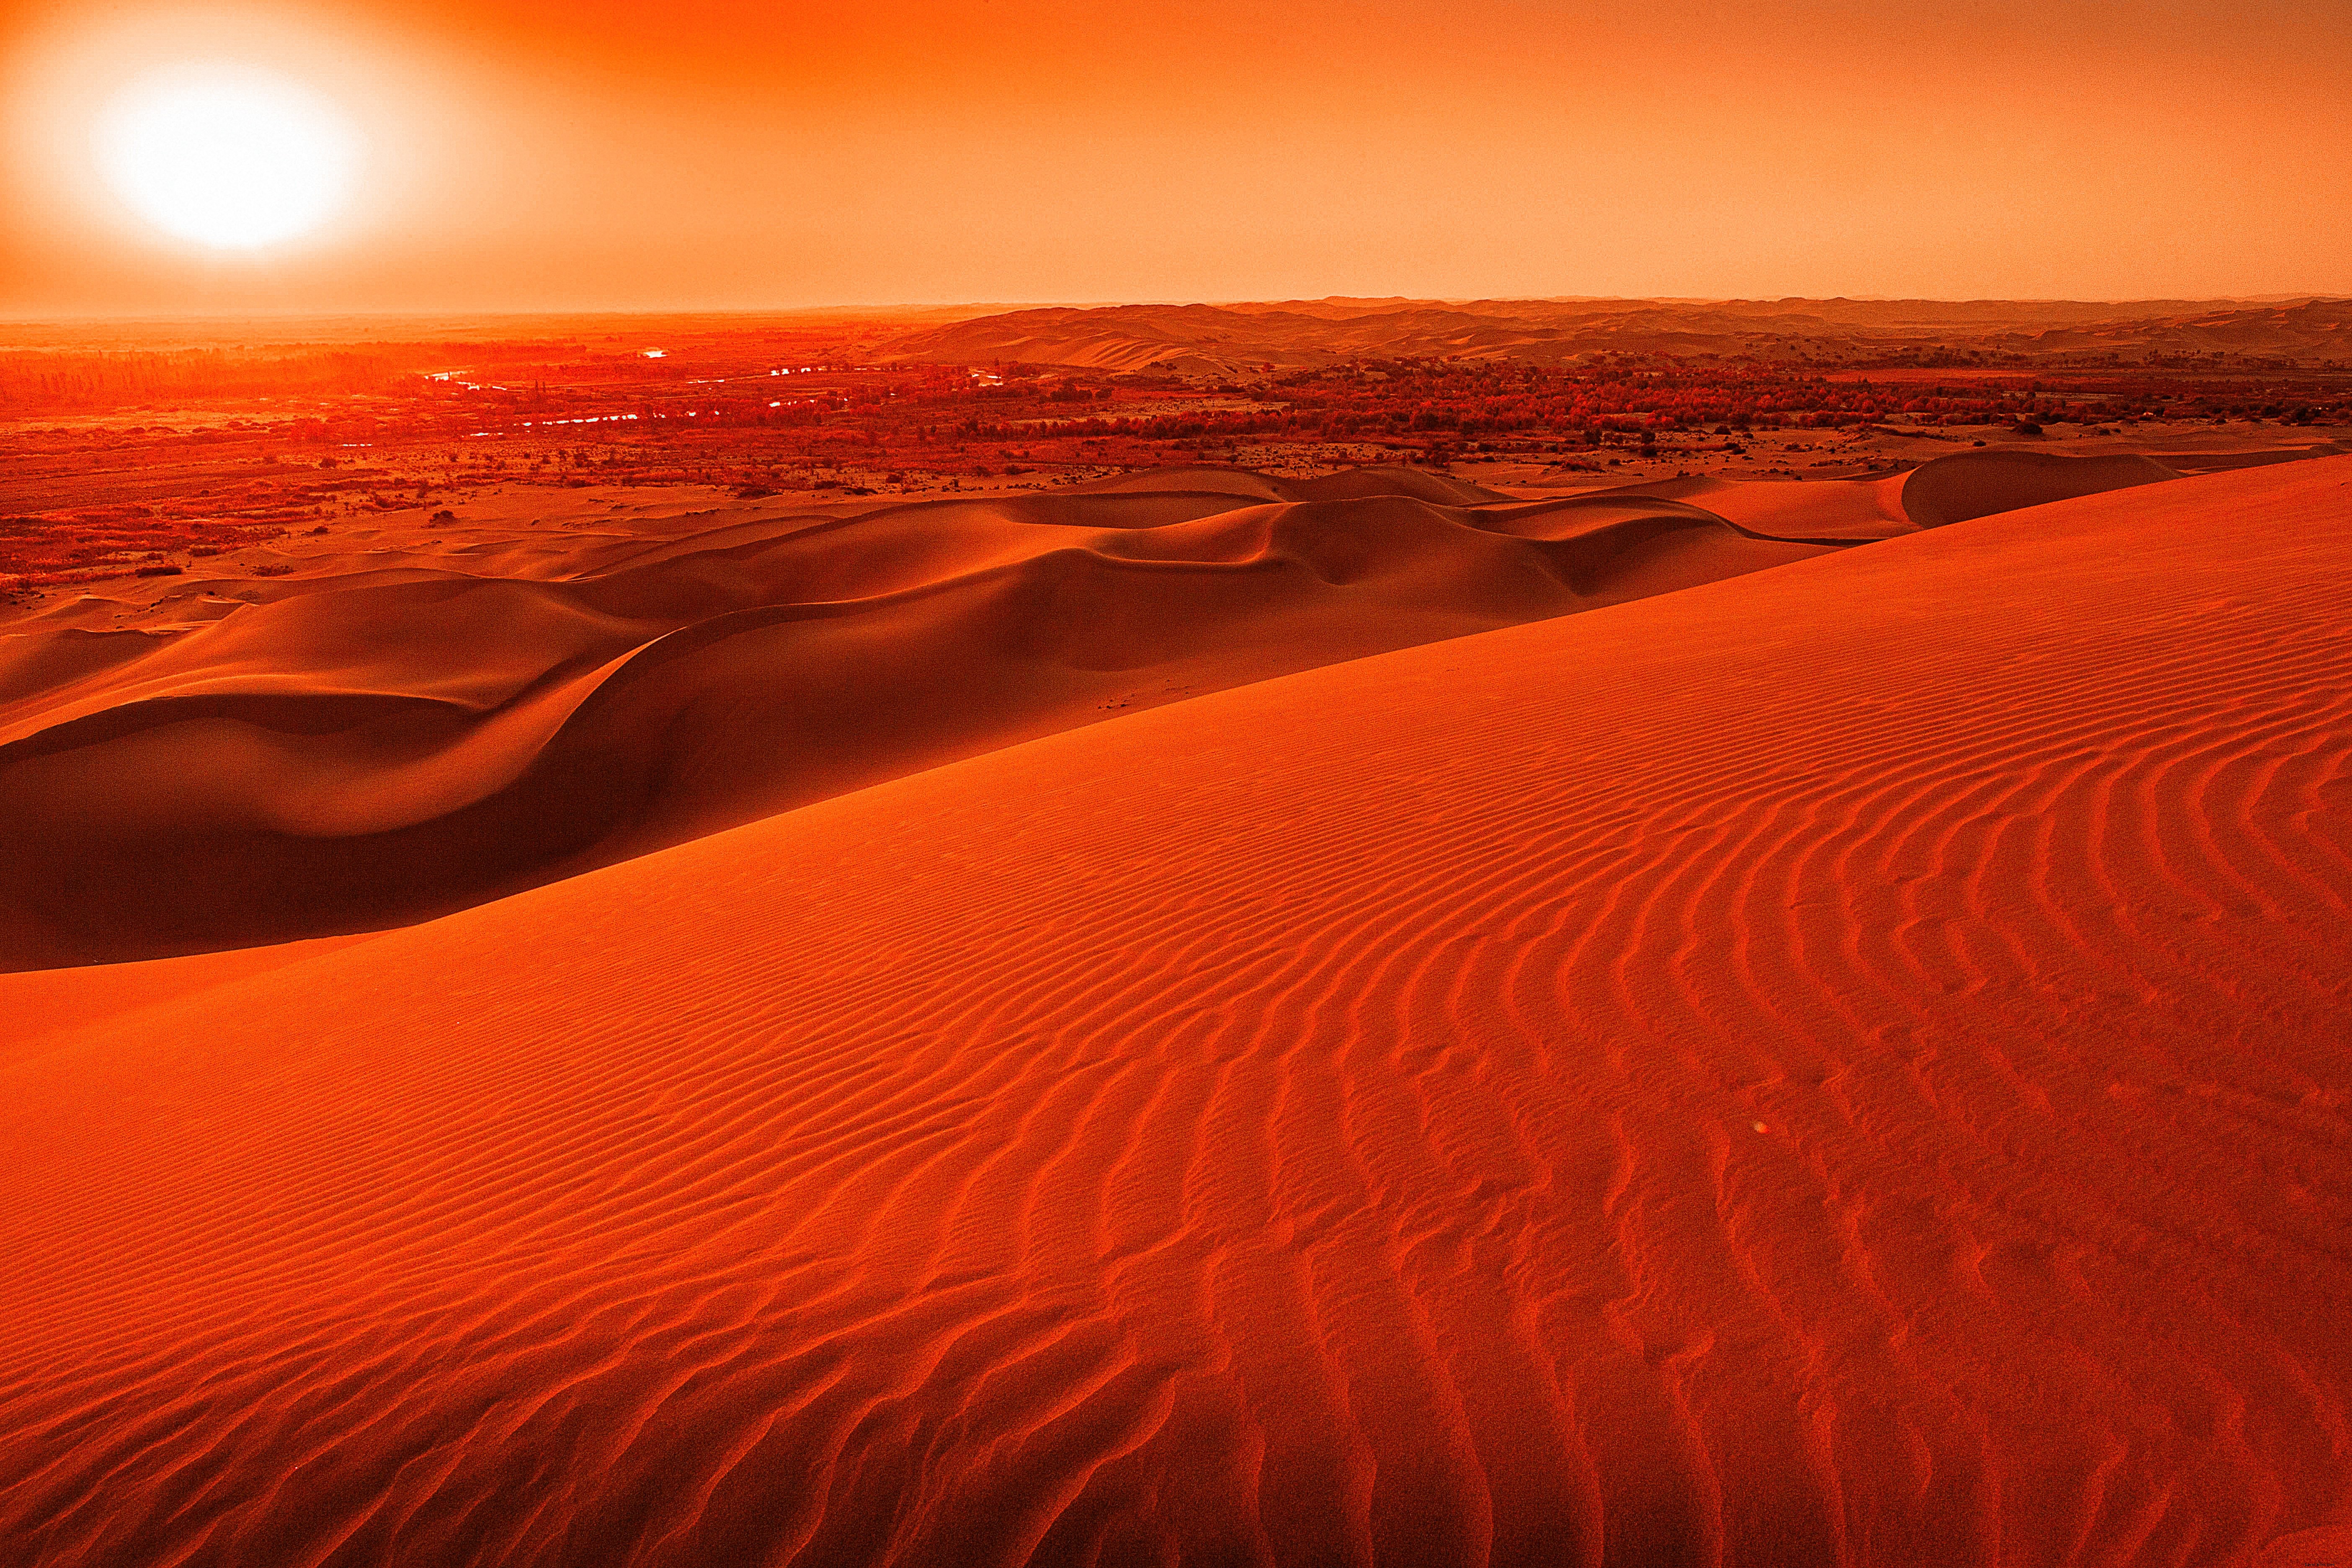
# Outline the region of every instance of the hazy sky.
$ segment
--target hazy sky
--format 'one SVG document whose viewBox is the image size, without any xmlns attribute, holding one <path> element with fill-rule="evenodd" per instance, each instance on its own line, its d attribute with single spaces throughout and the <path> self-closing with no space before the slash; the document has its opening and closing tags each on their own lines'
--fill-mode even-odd
<svg viewBox="0 0 2352 1568">
<path fill-rule="evenodd" d="M 6 166 L 0 190 L 0 315 L 292 310 L 688 308 L 857 302 L 1602 294 L 2198 297 L 2352 288 L 2352 2 L 1758 0 L 1747 5 L 1350 1 L 773 0 L 344 0 L 332 5 L 0 0 Z M 165 238 L 129 214 L 95 174 L 90 125 L 122 84 L 160 65 L 194 60 L 253 64 L 301 80 L 342 105 L 367 140 L 358 194 L 342 217 L 310 237 L 228 258 Z"/>
</svg>

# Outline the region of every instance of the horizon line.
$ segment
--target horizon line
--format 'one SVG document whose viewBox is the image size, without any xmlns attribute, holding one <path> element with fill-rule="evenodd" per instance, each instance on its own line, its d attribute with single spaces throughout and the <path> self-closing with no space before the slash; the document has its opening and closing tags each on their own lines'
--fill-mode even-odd
<svg viewBox="0 0 2352 1568">
<path fill-rule="evenodd" d="M 2116 298 L 2008 295 L 1952 296 L 1854 294 L 1811 295 L 1484 295 L 1464 296 L 1328 294 L 1318 296 L 1009 300 L 952 300 L 781 305 L 556 307 L 517 309 L 460 307 L 334 308 L 163 312 L 62 312 L 0 315 L 0 329 L 28 326 L 362 320 L 553 320 L 587 318 L 776 317 L 964 310 L 991 313 L 1054 309 L 1226 308 L 1247 305 L 1356 303 L 1461 307 L 1480 304 L 1654 303 L 1671 305 L 1828 303 L 1973 305 L 2248 305 L 2352 301 L 2352 293 L 2299 290 L 2236 295 L 2156 295 Z"/>
</svg>

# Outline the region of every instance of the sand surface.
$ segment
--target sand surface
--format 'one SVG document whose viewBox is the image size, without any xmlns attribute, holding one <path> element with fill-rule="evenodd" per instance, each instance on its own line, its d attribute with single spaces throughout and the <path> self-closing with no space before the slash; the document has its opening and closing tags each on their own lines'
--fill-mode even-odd
<svg viewBox="0 0 2352 1568">
<path fill-rule="evenodd" d="M 2352 458 L 2169 481 L 1958 522 L 1665 595 L 1312 669 L 997 750 L 47 1037 L 0 1057 L 0 1563 L 2338 1563 L 2352 1538 Z"/>
<path fill-rule="evenodd" d="M 380 929 L 425 918 L 1004 745 L 1301 669 L 1686 588 L 1976 514 L 2170 475 L 2150 460 L 1975 452 L 1873 479 L 1794 484 L 1699 478 L 1525 500 L 1444 476 L 1391 468 L 1286 480 L 1225 468 L 1158 469 L 1056 492 L 841 506 L 596 489 L 494 492 L 457 517 L 416 511 L 199 563 L 191 573 L 51 601 L 0 626 L 0 971 L 124 961 Z"/>
</svg>

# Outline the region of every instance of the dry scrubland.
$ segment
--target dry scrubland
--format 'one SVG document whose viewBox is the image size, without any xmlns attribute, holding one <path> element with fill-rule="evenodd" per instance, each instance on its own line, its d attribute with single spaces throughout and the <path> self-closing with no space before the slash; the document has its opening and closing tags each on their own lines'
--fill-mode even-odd
<svg viewBox="0 0 2352 1568">
<path fill-rule="evenodd" d="M 72 539 L 71 487 L 115 482 L 156 521 L 252 531 L 21 586 L 1 636 L 0 1057 L 0 1563 L 1397 1563 L 2318 1564 L 2352 1561 L 2352 1069 L 2351 456 L 2331 455 L 2336 370 L 2284 354 L 2326 328 L 2320 307 L 2172 308 L 2123 325 L 1979 319 L 1939 367 L 1873 311 L 1829 302 L 1798 366 L 1662 360 L 1349 359 L 1182 379 L 1213 321 L 1140 371 L 1096 375 L 1071 344 L 1145 342 L 1132 319 L 856 324 L 873 369 L 739 366 L 843 405 L 677 430 L 709 386 L 646 359 L 543 390 L 467 374 L 373 392 L 380 440 L 319 468 L 335 417 L 208 404 L 219 440 L 104 410 L 28 416 L 18 539 Z M 1297 357 L 1431 321 L 1398 302 L 1322 302 Z M 887 359 L 1050 327 L 1063 370 Z M 548 408 L 640 414 L 623 439 L 544 437 Z M 2180 367 L 2180 333 L 2260 331 L 2277 340 Z"/>
</svg>

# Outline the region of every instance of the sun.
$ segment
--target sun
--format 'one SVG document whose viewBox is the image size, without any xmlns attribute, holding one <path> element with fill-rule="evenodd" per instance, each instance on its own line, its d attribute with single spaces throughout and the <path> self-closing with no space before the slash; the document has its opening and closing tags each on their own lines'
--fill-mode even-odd
<svg viewBox="0 0 2352 1568">
<path fill-rule="evenodd" d="M 270 71 L 236 65 L 208 64 L 173 67 L 142 78 L 120 92 L 100 114 L 95 137 L 100 166 L 112 190 L 136 213 L 173 237 L 223 249 L 255 249 L 313 231 L 341 210 L 352 195 L 361 163 L 362 140 L 352 121 L 332 101 L 299 82 Z"/>
</svg>

